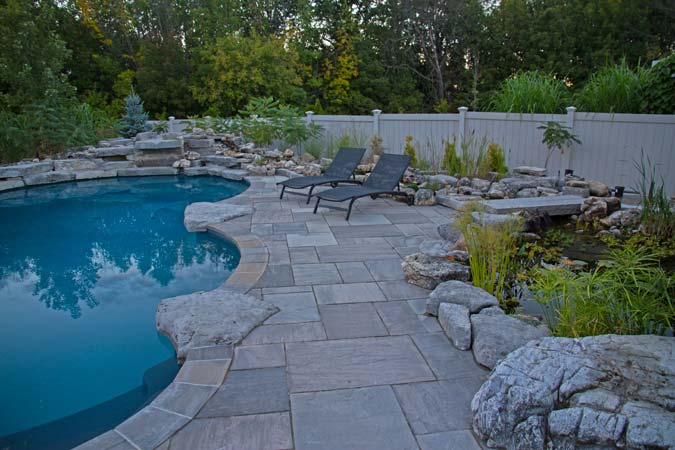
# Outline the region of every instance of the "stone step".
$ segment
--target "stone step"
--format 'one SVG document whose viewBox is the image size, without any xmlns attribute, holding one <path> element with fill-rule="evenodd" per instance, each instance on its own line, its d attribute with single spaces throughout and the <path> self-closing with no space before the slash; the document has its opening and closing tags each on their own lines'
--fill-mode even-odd
<svg viewBox="0 0 675 450">
<path fill-rule="evenodd" d="M 545 212 L 552 216 L 558 216 L 571 215 L 580 213 L 581 205 L 583 201 L 583 197 L 570 195 L 555 196 L 490 200 L 481 202 L 485 207 L 487 212 L 495 214 L 506 214 L 516 212 L 523 210 L 534 212 L 534 211 Z"/>
</svg>

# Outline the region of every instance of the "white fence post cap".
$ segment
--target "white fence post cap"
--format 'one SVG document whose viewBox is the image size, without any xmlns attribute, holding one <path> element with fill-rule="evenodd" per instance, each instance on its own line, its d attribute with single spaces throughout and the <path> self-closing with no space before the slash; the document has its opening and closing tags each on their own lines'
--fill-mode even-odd
<svg viewBox="0 0 675 450">
<path fill-rule="evenodd" d="M 375 110 L 372 110 L 372 114 L 374 115 L 378 115 L 382 113 L 382 110 L 377 109 L 373 109 Z"/>
<path fill-rule="evenodd" d="M 465 106 L 462 106 L 457 109 L 461 112 L 467 112 L 469 108 Z"/>
<path fill-rule="evenodd" d="M 576 111 L 577 109 L 577 108 L 573 106 L 570 106 L 566 108 L 566 110 L 568 113 L 572 113 Z"/>
</svg>

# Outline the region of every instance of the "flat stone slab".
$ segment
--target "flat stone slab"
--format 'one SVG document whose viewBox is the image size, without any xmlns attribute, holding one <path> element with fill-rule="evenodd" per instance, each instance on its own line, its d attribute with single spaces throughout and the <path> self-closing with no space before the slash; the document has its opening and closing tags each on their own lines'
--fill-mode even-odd
<svg viewBox="0 0 675 450">
<path fill-rule="evenodd" d="M 53 161 L 42 161 L 44 162 L 31 163 L 24 163 L 0 166 L 0 178 L 11 178 L 29 176 L 52 171 L 53 167 Z"/>
<path fill-rule="evenodd" d="M 220 223 L 248 214 L 252 214 L 253 209 L 249 206 L 238 205 L 229 203 L 196 202 L 188 205 L 185 209 L 184 214 L 184 224 L 188 231 L 194 232 L 197 231 L 206 231 L 208 225 Z"/>
<path fill-rule="evenodd" d="M 286 363 L 284 345 L 280 344 L 270 344 L 266 345 L 239 346 L 235 349 L 235 353 L 231 369 L 234 370 L 285 366 Z"/>
<path fill-rule="evenodd" d="M 470 406 L 471 400 L 481 384 L 481 379 L 469 378 L 460 380 L 417 383 L 393 386 L 405 414 L 415 434 L 422 434 L 465 429 L 469 429 L 471 425 L 472 415 Z"/>
<path fill-rule="evenodd" d="M 153 449 L 158 446 L 170 436 L 189 422 L 190 418 L 152 407 L 146 407 L 114 429 L 140 449 Z"/>
<path fill-rule="evenodd" d="M 304 285 L 327 284 L 341 283 L 342 279 L 335 265 L 324 263 L 322 264 L 296 264 L 292 265 L 293 276 L 296 285 Z"/>
<path fill-rule="evenodd" d="M 273 324 L 269 325 L 264 325 L 257 328 L 246 337 L 243 342 L 246 345 L 253 345 L 279 343 L 312 341 L 323 340 L 327 338 L 321 322 L 305 322 L 303 323 Z"/>
<path fill-rule="evenodd" d="M 338 245 L 332 233 L 307 233 L 305 234 L 287 234 L 288 247 L 308 247 L 331 246 Z"/>
<path fill-rule="evenodd" d="M 367 388 L 292 395 L 292 405 L 295 445 L 296 450 L 337 450 L 352 449 L 385 450 L 411 450 L 419 448 L 391 389 L 387 385 Z"/>
<path fill-rule="evenodd" d="M 149 139 L 135 142 L 134 147 L 137 150 L 159 150 L 168 149 L 183 148 L 183 141 L 179 139 Z"/>
<path fill-rule="evenodd" d="M 349 303 L 372 302 L 386 301 L 386 298 L 376 283 L 353 283 L 351 284 L 340 284 L 318 285 L 314 287 L 317 302 L 319 305 Z"/>
<path fill-rule="evenodd" d="M 464 450 L 481 450 L 481 448 L 469 430 L 461 430 L 457 431 L 453 431 L 427 434 L 416 436 L 421 450 L 455 450 L 459 449 Z"/>
<path fill-rule="evenodd" d="M 291 449 L 293 446 L 291 434 L 291 424 L 290 417 L 287 412 L 242 416 L 235 417 L 200 419 L 194 420 L 176 434 L 171 440 L 170 447 L 175 449 L 224 450 L 259 449 Z"/>
<path fill-rule="evenodd" d="M 582 197 L 570 195 L 561 195 L 557 196 L 507 199 L 482 201 L 482 203 L 485 207 L 487 212 L 495 214 L 507 214 L 524 210 L 532 212 L 538 211 L 547 213 L 551 216 L 557 216 L 572 215 L 580 213 L 583 200 Z"/>
<path fill-rule="evenodd" d="M 27 186 L 47 184 L 69 181 L 75 180 L 75 173 L 68 171 L 52 171 L 50 172 L 38 173 L 38 174 L 26 176 L 23 179 Z"/>
<path fill-rule="evenodd" d="M 142 167 L 144 168 L 139 168 L 119 169 L 117 173 L 120 177 L 127 176 L 152 176 L 175 175 L 179 174 L 177 169 L 170 167 Z"/>
<path fill-rule="evenodd" d="M 435 377 L 408 336 L 396 336 L 299 343 L 287 344 L 287 367 L 289 378 L 289 387 L 291 392 L 304 392 L 410 382 L 431 380 Z"/>
<path fill-rule="evenodd" d="M 225 289 L 218 289 L 210 292 L 200 292 L 162 300 L 158 306 L 156 315 L 157 327 L 160 331 L 169 336 L 176 347 L 178 360 L 183 360 L 191 348 L 213 345 L 232 344 L 239 342 L 253 329 L 278 310 L 274 305 L 259 300 L 254 297 Z"/>
<path fill-rule="evenodd" d="M 19 178 L 14 178 L 16 179 L 10 179 L 2 181 L 0 181 L 0 192 L 3 191 L 21 188 L 25 186 L 23 180 Z"/>
<path fill-rule="evenodd" d="M 289 407 L 289 397 L 287 385 L 285 368 L 281 367 L 267 368 L 233 371 L 228 374 L 227 379 L 199 413 L 199 417 L 222 417 L 266 413 L 287 411 Z"/>
<path fill-rule="evenodd" d="M 497 299 L 482 289 L 461 281 L 451 280 L 438 285 L 430 295 L 427 301 L 426 312 L 431 315 L 438 316 L 438 308 L 441 303 L 454 303 L 467 307 L 472 314 L 479 312 L 481 309 L 493 306 L 498 306 L 499 303 Z"/>
<path fill-rule="evenodd" d="M 371 303 L 357 303 L 353 304 L 323 305 L 320 308 L 321 315 L 328 339 L 334 339 L 385 336 L 388 334 L 386 329 L 376 310 Z"/>
<path fill-rule="evenodd" d="M 476 363 L 470 351 L 460 351 L 453 346 L 448 339 L 441 331 L 437 333 L 431 333 L 417 334 L 412 336 L 413 340 L 438 379 L 447 379 L 452 380 L 464 378 L 474 378 L 483 380 L 489 372 Z"/>
<path fill-rule="evenodd" d="M 270 294 L 264 295 L 264 300 L 278 307 L 280 311 L 265 321 L 265 324 L 295 323 L 316 321 L 320 320 L 318 309 L 312 292 L 300 292 L 296 293 L 288 293 Z"/>
</svg>

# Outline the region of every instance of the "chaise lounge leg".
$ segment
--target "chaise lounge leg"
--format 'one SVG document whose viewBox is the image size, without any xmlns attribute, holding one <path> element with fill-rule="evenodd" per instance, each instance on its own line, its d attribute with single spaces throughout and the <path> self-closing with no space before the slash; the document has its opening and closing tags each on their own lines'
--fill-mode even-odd
<svg viewBox="0 0 675 450">
<path fill-rule="evenodd" d="M 316 186 L 312 185 L 309 190 L 307 198 L 306 204 L 309 204 L 310 202 L 313 190 L 315 187 Z"/>
<path fill-rule="evenodd" d="M 315 215 L 317 212 L 320 200 L 320 198 L 317 198 L 317 199 L 313 212 Z"/>
<path fill-rule="evenodd" d="M 284 185 L 282 185 L 282 188 L 280 196 L 280 200 L 284 198 L 283 197 L 285 190 L 286 186 Z"/>
<path fill-rule="evenodd" d="M 349 204 L 346 219 L 348 221 L 350 217 L 352 209 L 353 203 L 355 202 L 356 198 L 352 198 Z"/>
</svg>

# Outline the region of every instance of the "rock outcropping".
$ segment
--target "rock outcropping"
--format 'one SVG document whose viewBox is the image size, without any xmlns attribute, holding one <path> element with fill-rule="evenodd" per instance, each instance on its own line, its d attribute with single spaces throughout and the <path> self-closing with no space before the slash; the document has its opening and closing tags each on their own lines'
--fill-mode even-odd
<svg viewBox="0 0 675 450">
<path fill-rule="evenodd" d="M 210 224 L 220 223 L 241 216 L 252 213 L 252 208 L 249 206 L 245 206 L 227 203 L 196 202 L 187 206 L 184 212 L 184 224 L 188 231 L 194 232 L 197 231 L 206 231 L 206 227 Z"/>
<path fill-rule="evenodd" d="M 578 339 L 560 338 L 545 338 L 531 342 L 511 353 L 495 367 L 491 375 L 474 397 L 472 404 L 474 430 L 490 447 L 523 450 L 591 448 L 596 449 L 675 449 L 675 338 L 648 335 L 636 336 L 603 335 Z"/>
<path fill-rule="evenodd" d="M 227 344 L 235 344 L 245 337 L 250 331 L 279 310 L 275 305 L 259 300 L 252 296 L 222 288 L 211 291 L 194 293 L 162 300 L 157 308 L 156 317 L 156 322 L 158 330 L 170 337 L 176 349 L 178 361 L 183 361 L 191 348 Z"/>
</svg>

